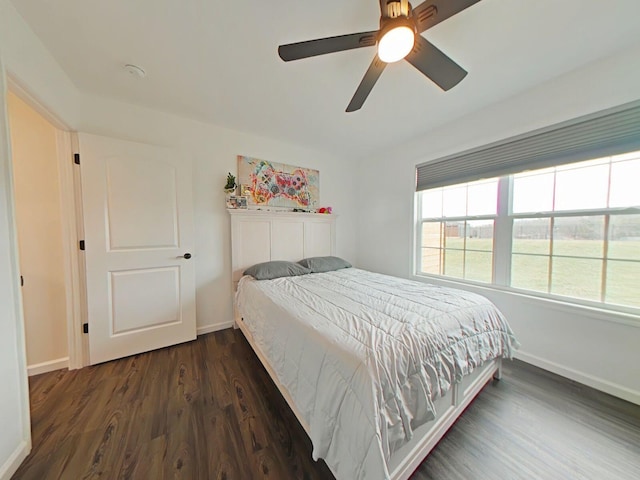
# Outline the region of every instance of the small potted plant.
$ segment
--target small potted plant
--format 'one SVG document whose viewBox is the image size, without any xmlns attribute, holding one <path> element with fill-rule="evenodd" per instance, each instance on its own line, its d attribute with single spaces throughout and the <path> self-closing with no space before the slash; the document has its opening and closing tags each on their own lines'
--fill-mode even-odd
<svg viewBox="0 0 640 480">
<path fill-rule="evenodd" d="M 235 201 L 236 197 L 234 196 L 237 186 L 236 181 L 236 177 L 229 172 L 227 176 L 226 183 L 224 187 L 225 197 L 225 203 L 227 208 L 237 208 Z"/>
<path fill-rule="evenodd" d="M 236 177 L 229 172 L 227 176 L 226 183 L 224 187 L 224 189 L 225 193 L 229 194 L 233 194 L 235 191 L 237 187 L 236 181 Z"/>
</svg>

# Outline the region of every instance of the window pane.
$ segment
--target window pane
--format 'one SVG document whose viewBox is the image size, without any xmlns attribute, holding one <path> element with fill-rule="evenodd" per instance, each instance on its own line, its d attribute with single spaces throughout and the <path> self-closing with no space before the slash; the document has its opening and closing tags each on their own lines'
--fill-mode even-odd
<svg viewBox="0 0 640 480">
<path fill-rule="evenodd" d="M 609 175 L 609 163 L 604 163 L 595 166 L 578 168 L 557 169 L 556 178 L 555 203 L 555 210 L 575 210 L 595 208 L 606 208 L 607 204 L 607 199 Z"/>
<path fill-rule="evenodd" d="M 473 280 L 488 283 L 492 282 L 492 252 L 483 252 L 467 251 L 465 257 L 465 278 L 469 280 Z"/>
<path fill-rule="evenodd" d="M 538 219 L 515 219 L 513 226 L 513 236 L 512 251 L 515 253 L 525 253 L 550 254 L 550 232 L 551 226 L 550 218 L 540 218 Z"/>
<path fill-rule="evenodd" d="M 467 215 L 495 215 L 497 212 L 497 195 L 498 179 L 492 179 L 494 180 L 472 183 L 468 185 Z"/>
<path fill-rule="evenodd" d="M 461 221 L 462 222 L 445 222 L 445 247 L 449 248 L 464 249 L 464 235 L 465 223 Z"/>
<path fill-rule="evenodd" d="M 443 216 L 447 217 L 458 216 L 466 216 L 466 184 L 462 186 L 448 187 L 443 189 Z"/>
<path fill-rule="evenodd" d="M 438 218 L 442 216 L 442 188 L 436 188 L 438 189 L 428 190 L 421 193 L 422 207 L 422 218 Z"/>
<path fill-rule="evenodd" d="M 442 240 L 441 229 L 442 223 L 440 222 L 422 222 L 422 230 L 421 247 L 432 247 L 439 248 L 443 245 L 441 244 Z"/>
<path fill-rule="evenodd" d="M 552 211 L 553 207 L 554 171 L 545 170 L 547 173 L 539 174 L 535 174 L 515 175 L 513 183 L 513 206 L 512 211 L 515 213 L 530 213 Z"/>
<path fill-rule="evenodd" d="M 607 263 L 607 273 L 606 302 L 621 305 L 640 307 L 640 262 L 633 262 L 615 261 L 609 260 Z"/>
<path fill-rule="evenodd" d="M 491 252 L 493 251 L 493 240 L 494 220 L 487 221 L 483 220 L 466 221 L 466 234 L 467 238 L 466 243 L 466 248 L 473 250 L 481 250 Z"/>
<path fill-rule="evenodd" d="M 435 274 L 437 275 L 441 274 L 441 254 L 442 250 L 433 248 L 422 248 L 421 267 L 421 272 L 426 273 Z"/>
<path fill-rule="evenodd" d="M 552 270 L 551 293 L 556 294 L 596 301 L 601 301 L 601 288 L 602 260 L 590 259 L 564 258 L 553 257 L 552 262 Z"/>
<path fill-rule="evenodd" d="M 464 252 L 459 250 L 444 250 L 444 275 L 459 278 L 463 278 L 463 262 Z"/>
<path fill-rule="evenodd" d="M 553 254 L 583 257 L 591 257 L 602 258 L 604 253 L 604 216 L 583 216 L 579 217 L 573 217 L 555 218 L 553 233 Z"/>
<path fill-rule="evenodd" d="M 640 260 L 640 215 L 611 215 L 609 225 L 609 239 L 608 258 L 627 259 L 631 259 Z M 640 284 L 640 277 L 634 281 Z"/>
<path fill-rule="evenodd" d="M 514 254 L 512 257 L 511 286 L 517 288 L 547 293 L 548 291 L 548 277 L 549 257 L 545 256 L 538 256 Z"/>
<path fill-rule="evenodd" d="M 622 207 L 640 206 L 640 188 L 638 188 L 638 179 L 640 179 L 640 159 L 621 162 L 612 163 L 611 168 L 611 180 L 609 206 L 613 208 Z"/>
</svg>

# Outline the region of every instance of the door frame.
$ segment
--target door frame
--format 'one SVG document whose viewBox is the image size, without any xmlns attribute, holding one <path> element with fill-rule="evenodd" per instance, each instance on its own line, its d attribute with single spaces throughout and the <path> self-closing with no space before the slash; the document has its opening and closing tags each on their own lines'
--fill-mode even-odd
<svg viewBox="0 0 640 480">
<path fill-rule="evenodd" d="M 62 237 L 65 297 L 69 370 L 81 368 L 88 365 L 88 338 L 83 333 L 83 324 L 87 322 L 85 262 L 83 253 L 79 248 L 79 242 L 84 235 L 81 188 L 79 165 L 74 163 L 74 154 L 79 153 L 77 135 L 72 129 L 25 88 L 21 84 L 19 80 L 7 71 L 7 89 L 20 98 L 56 128 L 57 160 L 58 164 L 60 193 L 60 206 L 62 229 Z"/>
<path fill-rule="evenodd" d="M 5 458 L 0 458 L 0 478 L 7 478 L 14 473 L 30 452 L 32 447 L 30 405 L 27 369 L 25 330 L 22 297 L 20 289 L 19 274 L 19 259 L 17 230 L 15 210 L 15 195 L 13 185 L 13 171 L 11 157 L 11 146 L 9 133 L 7 103 L 8 80 L 2 56 L 0 53 L 0 181 L 6 188 L 5 192 L 0 191 L 0 196 L 5 196 L 2 214 L 6 216 L 10 276 L 14 277 L 9 292 L 5 292 L 10 302 L 11 327 L 15 328 L 17 377 L 18 383 L 17 387 L 19 398 L 19 412 L 11 411 L 20 415 L 20 424 L 21 429 L 15 450 Z"/>
</svg>

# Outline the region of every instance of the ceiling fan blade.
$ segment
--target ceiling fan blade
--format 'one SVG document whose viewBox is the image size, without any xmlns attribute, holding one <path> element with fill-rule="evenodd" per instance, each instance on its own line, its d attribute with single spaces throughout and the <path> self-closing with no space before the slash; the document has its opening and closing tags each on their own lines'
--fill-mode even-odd
<svg viewBox="0 0 640 480">
<path fill-rule="evenodd" d="M 377 53 L 373 60 L 358 87 L 345 112 L 352 112 L 360 109 L 377 81 L 384 70 L 387 64 L 378 58 Z"/>
<path fill-rule="evenodd" d="M 445 91 L 450 89 L 459 83 L 468 73 L 436 47 L 418 33 L 413 50 L 409 53 L 405 59 Z"/>
<path fill-rule="evenodd" d="M 342 51 L 375 45 L 377 39 L 378 31 L 371 31 L 344 35 L 325 38 L 282 45 L 278 47 L 279 56 L 285 61 L 289 61 Z"/>
<path fill-rule="evenodd" d="M 445 20 L 480 1 L 481 0 L 428 0 L 413 9 L 413 16 L 416 22 L 418 33 L 422 32 Z"/>
</svg>

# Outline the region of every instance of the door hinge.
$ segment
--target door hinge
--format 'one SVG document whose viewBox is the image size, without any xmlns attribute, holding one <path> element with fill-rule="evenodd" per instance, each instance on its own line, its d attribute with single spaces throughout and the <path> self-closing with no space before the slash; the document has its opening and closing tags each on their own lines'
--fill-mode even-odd
<svg viewBox="0 0 640 480">
<path fill-rule="evenodd" d="M 24 278 L 21 274 L 20 279 L 20 283 L 21 287 L 24 286 Z"/>
<path fill-rule="evenodd" d="M 79 242 L 79 246 L 80 250 L 84 251 L 85 249 L 85 240 L 80 240 Z"/>
<path fill-rule="evenodd" d="M 78 153 L 74 153 L 74 162 L 75 164 L 80 165 L 80 154 Z"/>
<path fill-rule="evenodd" d="M 88 323 L 84 323 L 83 326 L 83 333 L 88 334 L 89 332 L 89 327 Z"/>
</svg>

